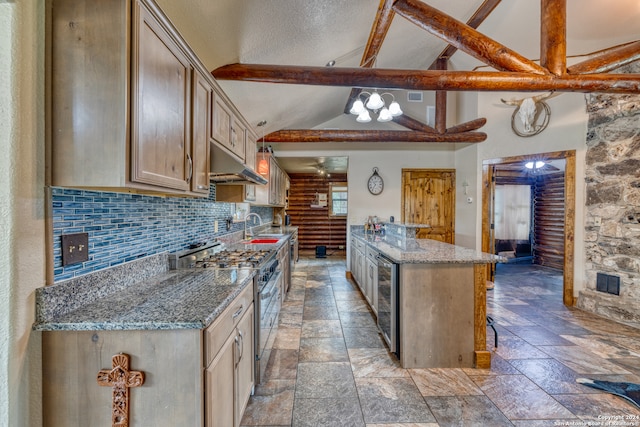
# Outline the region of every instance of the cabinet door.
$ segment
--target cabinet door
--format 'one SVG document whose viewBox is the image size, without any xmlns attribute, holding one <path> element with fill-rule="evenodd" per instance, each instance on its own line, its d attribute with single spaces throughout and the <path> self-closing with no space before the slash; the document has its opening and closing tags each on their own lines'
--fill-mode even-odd
<svg viewBox="0 0 640 427">
<path fill-rule="evenodd" d="M 245 165 L 251 169 L 255 171 L 256 169 L 256 164 L 257 144 L 256 146 L 257 136 L 249 129 L 246 130 L 245 147 Z"/>
<path fill-rule="evenodd" d="M 236 416 L 234 425 L 239 426 L 254 385 L 254 305 L 252 304 L 240 321 L 237 327 L 236 344 L 236 381 L 235 412 Z"/>
<path fill-rule="evenodd" d="M 234 394 L 235 360 L 235 334 L 231 334 L 210 365 L 206 370 L 205 379 L 205 400 L 206 422 L 206 427 L 229 427 L 234 425 Z"/>
<path fill-rule="evenodd" d="M 212 138 L 223 146 L 232 151 L 231 138 L 232 114 L 230 109 L 226 104 L 223 98 L 215 92 L 214 95 L 212 114 Z"/>
<path fill-rule="evenodd" d="M 193 86 L 192 101 L 193 99 L 192 116 L 192 144 L 191 148 L 192 172 L 191 191 L 205 194 L 209 194 L 209 180 L 210 160 L 209 153 L 210 145 L 209 140 L 211 116 L 211 103 L 213 90 L 209 81 L 198 71 L 194 70 Z"/>
<path fill-rule="evenodd" d="M 232 115 L 230 141 L 231 139 L 231 149 L 242 161 L 244 164 L 245 160 L 246 128 L 238 118 L 234 115 Z"/>
<path fill-rule="evenodd" d="M 131 180 L 137 182 L 155 185 L 173 189 L 189 190 L 190 184 L 189 168 L 190 114 L 191 71 L 189 59 L 172 37 L 140 2 L 136 2 L 133 48 L 132 103 Z"/>
</svg>

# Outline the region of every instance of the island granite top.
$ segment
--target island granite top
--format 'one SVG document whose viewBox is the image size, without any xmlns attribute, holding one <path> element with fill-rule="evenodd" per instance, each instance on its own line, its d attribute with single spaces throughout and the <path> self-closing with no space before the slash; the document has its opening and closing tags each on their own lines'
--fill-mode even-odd
<svg viewBox="0 0 640 427">
<path fill-rule="evenodd" d="M 351 230 L 351 235 L 362 240 L 393 261 L 400 264 L 419 263 L 469 263 L 474 264 L 495 263 L 503 261 L 503 257 L 474 250 L 469 248 L 463 247 L 428 239 L 418 239 L 412 238 L 400 239 L 390 235 L 366 234 L 362 231 L 356 230 Z"/>
<path fill-rule="evenodd" d="M 255 271 L 251 269 L 229 269 L 219 270 L 190 269 L 186 270 L 173 270 L 150 278 L 120 291 L 109 294 L 70 311 L 51 318 L 44 318 L 34 324 L 33 329 L 41 331 L 70 330 L 151 330 L 174 329 L 203 329 L 209 326 L 215 319 L 241 292 L 246 286 L 251 285 Z"/>
</svg>

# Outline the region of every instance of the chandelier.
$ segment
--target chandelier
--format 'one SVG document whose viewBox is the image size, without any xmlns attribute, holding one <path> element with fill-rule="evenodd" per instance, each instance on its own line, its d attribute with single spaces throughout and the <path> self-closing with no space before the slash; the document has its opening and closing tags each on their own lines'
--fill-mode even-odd
<svg viewBox="0 0 640 427">
<path fill-rule="evenodd" d="M 403 113 L 399 105 L 395 100 L 393 94 L 386 92 L 379 94 L 376 90 L 373 93 L 362 91 L 354 102 L 350 111 L 350 113 L 358 116 L 356 122 L 365 123 L 372 121 L 371 117 L 370 110 L 378 115 L 377 120 L 379 122 L 387 122 L 398 116 L 402 115 Z M 387 108 L 384 98 L 385 95 L 391 97 L 391 102 Z"/>
</svg>

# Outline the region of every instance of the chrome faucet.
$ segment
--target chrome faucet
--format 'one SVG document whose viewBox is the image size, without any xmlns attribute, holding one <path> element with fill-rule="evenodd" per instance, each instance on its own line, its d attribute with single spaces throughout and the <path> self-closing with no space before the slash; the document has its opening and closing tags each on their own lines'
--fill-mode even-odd
<svg viewBox="0 0 640 427">
<path fill-rule="evenodd" d="M 244 231 L 244 240 L 246 240 L 252 237 L 251 230 L 251 226 L 249 229 L 249 233 L 247 233 L 247 224 L 250 216 L 254 216 L 258 217 L 259 225 L 262 225 L 262 220 L 260 216 L 256 213 L 250 213 L 245 216 Z"/>
</svg>

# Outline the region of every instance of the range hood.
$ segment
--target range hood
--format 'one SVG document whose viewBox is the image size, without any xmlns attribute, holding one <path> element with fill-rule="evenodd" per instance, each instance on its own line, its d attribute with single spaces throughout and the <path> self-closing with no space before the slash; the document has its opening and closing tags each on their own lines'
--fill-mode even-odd
<svg viewBox="0 0 640 427">
<path fill-rule="evenodd" d="M 269 182 L 263 177 L 243 164 L 228 153 L 223 149 L 212 143 L 210 148 L 210 163 L 211 167 L 210 176 L 210 180 L 217 184 L 254 184 L 263 185 Z"/>
</svg>

